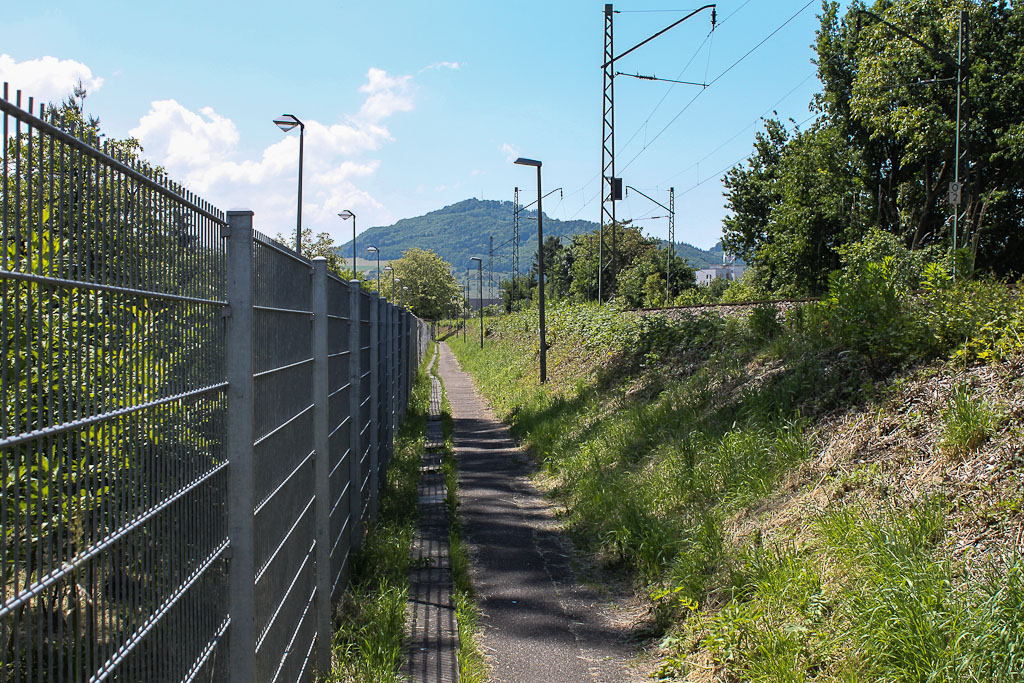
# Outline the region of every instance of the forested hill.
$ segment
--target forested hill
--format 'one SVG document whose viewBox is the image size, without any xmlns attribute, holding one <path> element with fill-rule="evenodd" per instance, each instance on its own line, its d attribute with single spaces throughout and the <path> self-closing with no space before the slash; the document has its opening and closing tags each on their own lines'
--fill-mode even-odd
<svg viewBox="0 0 1024 683">
<path fill-rule="evenodd" d="M 468 199 L 421 216 L 399 220 L 394 225 L 369 228 L 357 237 L 360 256 L 366 256 L 365 246 L 373 245 L 380 248 L 382 260 L 398 259 L 405 250 L 414 247 L 432 249 L 457 269 L 469 266 L 471 256 L 488 256 L 489 237 L 493 235 L 495 251 L 494 272 L 503 273 L 511 271 L 512 202 L 506 201 Z M 536 248 L 536 211 L 526 211 L 520 221 L 521 240 L 520 245 L 521 269 L 525 272 L 530 268 Z M 561 221 L 544 215 L 544 235 L 560 237 L 567 241 L 572 235 L 597 229 L 596 222 L 581 220 Z M 721 263 L 721 256 L 684 244 L 678 244 L 677 249 L 682 257 L 699 267 L 709 263 Z M 342 255 L 351 254 L 351 241 L 340 247 Z"/>
</svg>

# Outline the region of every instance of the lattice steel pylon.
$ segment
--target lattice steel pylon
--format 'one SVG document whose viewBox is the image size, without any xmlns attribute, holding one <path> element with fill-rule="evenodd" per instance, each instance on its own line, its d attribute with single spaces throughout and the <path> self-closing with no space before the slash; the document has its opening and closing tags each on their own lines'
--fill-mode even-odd
<svg viewBox="0 0 1024 683">
<path fill-rule="evenodd" d="M 516 288 L 519 275 L 519 214 L 520 210 L 519 201 L 519 188 L 515 187 L 513 210 L 513 226 L 512 249 L 512 280 L 510 306 L 514 311 L 516 299 Z"/>
<path fill-rule="evenodd" d="M 604 51 L 602 145 L 601 203 L 599 227 L 599 241 L 597 267 L 598 295 L 599 304 L 603 302 L 603 274 L 607 265 L 605 259 L 605 225 L 609 226 L 611 231 L 611 254 L 612 282 L 615 277 L 615 244 L 616 240 L 615 205 L 612 193 L 615 175 L 614 104 L 614 83 L 615 69 L 613 49 L 613 4 L 606 4 L 604 10 L 605 15 L 604 30 Z"/>
</svg>

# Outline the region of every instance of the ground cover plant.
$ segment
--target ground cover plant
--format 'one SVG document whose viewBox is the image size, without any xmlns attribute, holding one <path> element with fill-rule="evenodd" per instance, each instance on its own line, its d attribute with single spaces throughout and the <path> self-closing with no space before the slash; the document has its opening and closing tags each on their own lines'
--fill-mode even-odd
<svg viewBox="0 0 1024 683">
<path fill-rule="evenodd" d="M 490 320 L 486 348 L 454 336 L 447 341 L 502 417 L 538 459 L 578 546 L 628 575 L 648 600 L 651 617 L 637 629 L 651 637 L 653 675 L 662 679 L 780 681 L 1008 681 L 1024 679 L 1024 593 L 1022 589 L 1024 393 L 1021 335 L 1024 307 L 1003 282 L 951 279 L 943 261 L 912 258 L 897 244 L 878 236 L 848 251 L 824 301 L 780 311 L 758 306 L 724 315 L 708 311 L 641 314 L 588 305 L 559 305 L 548 311 L 549 384 L 537 383 L 536 310 Z"/>
<path fill-rule="evenodd" d="M 326 680 L 339 683 L 348 682 L 398 683 L 404 679 L 400 673 L 405 632 L 410 548 L 418 515 L 418 481 L 430 395 L 429 365 L 435 347 L 431 344 L 414 379 L 405 421 L 396 436 L 394 456 L 381 489 L 377 520 L 366 527 L 361 548 L 352 556 L 352 571 L 348 589 L 335 613 L 335 634 L 332 646 L 332 670 Z"/>
</svg>

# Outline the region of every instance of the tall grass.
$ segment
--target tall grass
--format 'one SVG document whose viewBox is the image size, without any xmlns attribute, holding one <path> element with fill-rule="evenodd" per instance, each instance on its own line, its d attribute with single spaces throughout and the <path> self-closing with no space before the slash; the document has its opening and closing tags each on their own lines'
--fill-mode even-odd
<svg viewBox="0 0 1024 683">
<path fill-rule="evenodd" d="M 432 344 L 413 382 L 406 420 L 396 436 L 394 455 L 380 496 L 378 520 L 366 528 L 361 548 L 352 557 L 352 571 L 348 590 L 335 614 L 336 629 L 332 647 L 332 671 L 326 680 L 334 682 L 398 683 L 404 679 L 400 674 L 404 641 L 410 548 L 418 515 L 417 488 L 426 421 L 429 414 L 430 383 L 427 364 L 433 353 Z"/>
<path fill-rule="evenodd" d="M 691 660 L 694 652 L 706 653 L 733 681 L 1024 681 L 1024 581 L 1019 548 L 998 567 L 964 567 L 943 548 L 947 505 L 939 496 L 874 508 L 835 505 L 811 523 L 789 528 L 764 543 L 758 533 L 737 541 L 730 526 L 775 493 L 781 477 L 810 456 L 809 437 L 820 414 L 870 401 L 874 384 L 901 361 L 961 353 L 970 346 L 893 332 L 902 316 L 920 314 L 920 307 L 900 308 L 877 330 L 855 328 L 851 312 L 865 309 L 857 299 L 844 299 L 778 318 L 764 308 L 730 321 L 703 314 L 673 321 L 578 305 L 554 307 L 548 317 L 550 383 L 542 387 L 536 379 L 536 323 L 529 311 L 490 322 L 493 332 L 485 349 L 453 339 L 447 342 L 497 410 L 551 476 L 579 546 L 629 573 L 650 596 L 655 631 L 668 627 L 668 656 L 657 673 L 666 679 L 708 666 Z M 999 427 L 995 411 L 965 390 L 952 395 L 944 420 L 949 448 L 974 449 Z M 870 354 L 884 346 L 884 360 L 878 363 Z M 960 298 L 970 284 L 947 289 Z M 1002 339 L 1001 331 L 988 330 L 990 339 Z"/>
</svg>

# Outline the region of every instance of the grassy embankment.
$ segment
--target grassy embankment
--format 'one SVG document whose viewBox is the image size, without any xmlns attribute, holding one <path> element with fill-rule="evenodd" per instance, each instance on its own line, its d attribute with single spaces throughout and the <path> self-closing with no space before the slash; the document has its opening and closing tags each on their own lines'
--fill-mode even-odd
<svg viewBox="0 0 1024 683">
<path fill-rule="evenodd" d="M 448 342 L 497 410 L 541 462 L 579 547 L 631 575 L 649 603 L 650 619 L 641 627 L 652 635 L 654 677 L 695 680 L 804 681 L 1024 681 L 1024 485 L 1023 304 L 998 283 L 952 283 L 934 268 L 914 282 L 893 277 L 892 263 L 866 264 L 835 282 L 830 299 L 776 315 L 774 308 L 757 307 L 732 318 L 713 313 L 644 316 L 579 305 L 549 310 L 549 385 L 538 385 L 536 312 L 493 319 L 486 349 L 454 337 Z"/>
<path fill-rule="evenodd" d="M 380 497 L 378 519 L 366 529 L 362 546 L 352 557 L 352 572 L 349 587 L 335 615 L 336 630 L 333 645 L 333 670 L 326 680 L 341 682 L 397 683 L 404 680 L 399 671 L 403 658 L 411 544 L 418 516 L 418 482 L 430 396 L 429 364 L 435 347 L 432 343 L 414 379 L 406 419 L 396 436 L 394 456 Z"/>
</svg>

